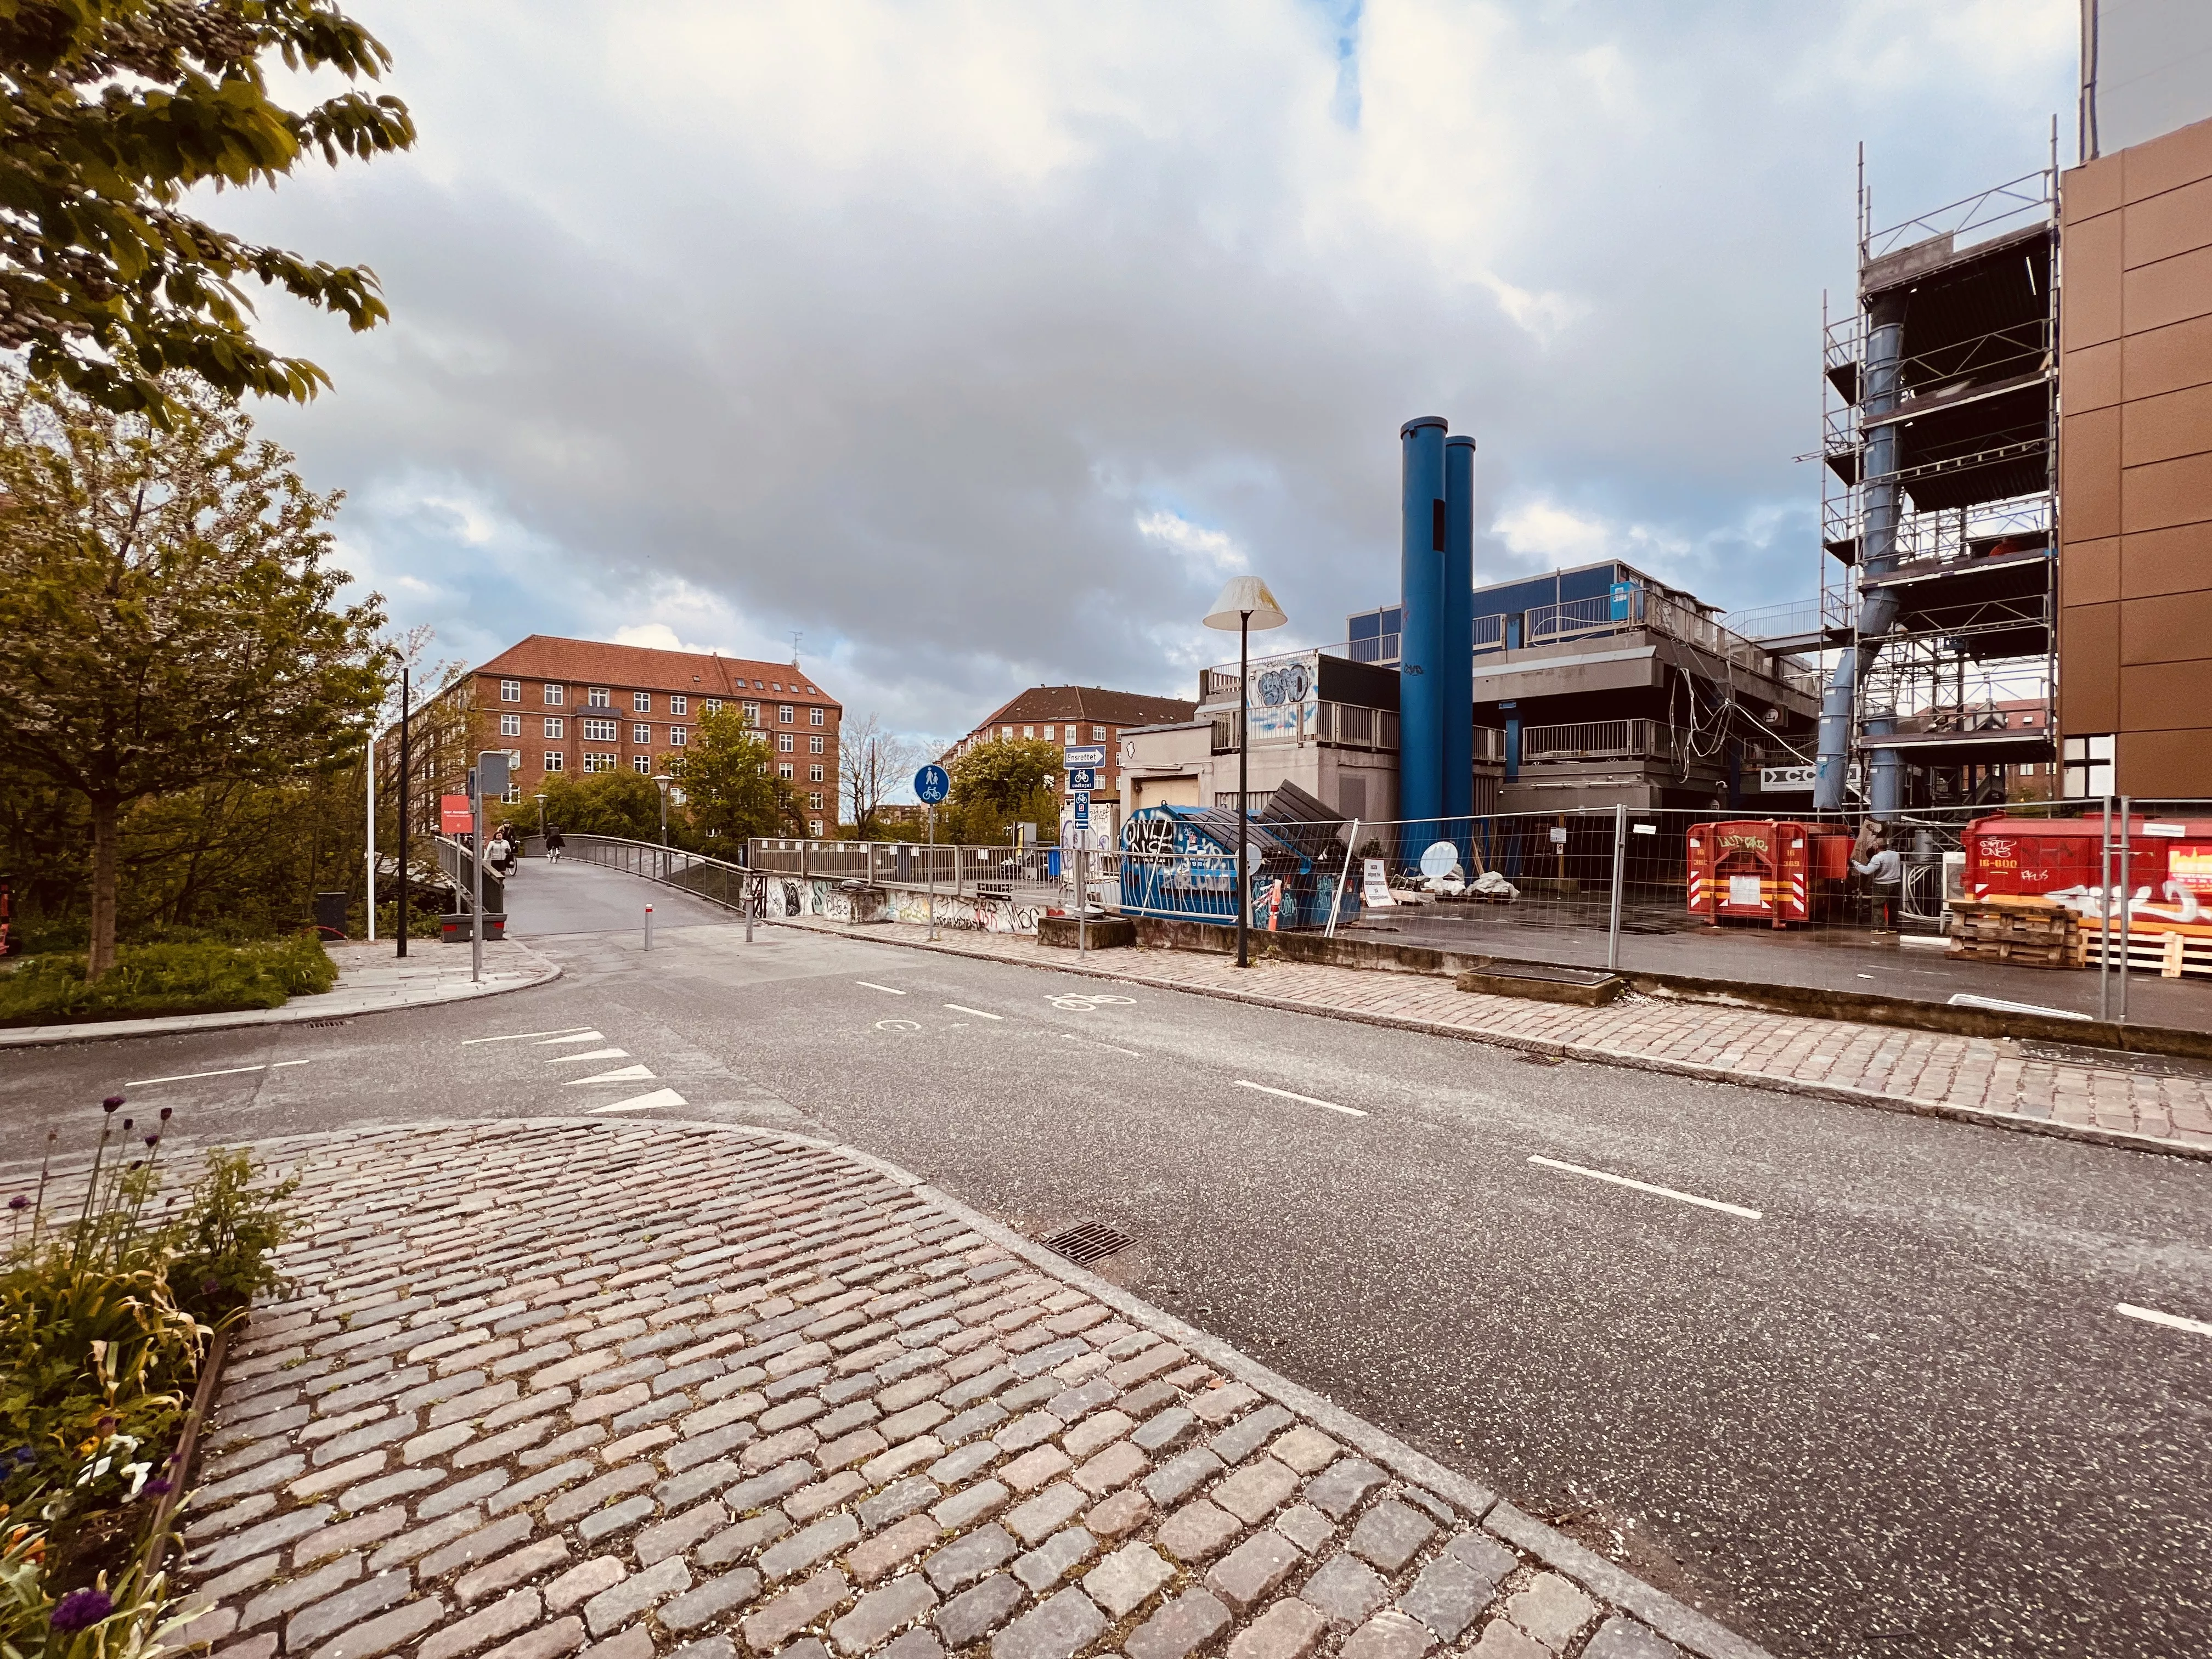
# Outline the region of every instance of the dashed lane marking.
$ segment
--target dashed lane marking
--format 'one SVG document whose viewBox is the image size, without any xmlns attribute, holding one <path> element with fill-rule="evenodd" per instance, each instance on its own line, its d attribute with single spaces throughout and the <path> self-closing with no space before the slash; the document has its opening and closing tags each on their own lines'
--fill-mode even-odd
<svg viewBox="0 0 2212 1659">
<path fill-rule="evenodd" d="M 574 1086 L 619 1081 L 654 1079 L 655 1076 L 646 1066 L 640 1064 L 610 1071 L 588 1077 L 566 1080 L 562 1086 Z"/>
<path fill-rule="evenodd" d="M 1322 1108 L 1346 1115 L 1363 1117 L 1370 1115 L 1365 1111 L 1289 1091 L 1243 1079 L 1236 1079 L 1236 1085 Z"/>
<path fill-rule="evenodd" d="M 571 1035 L 555 1036 L 543 1039 L 534 1046 L 555 1046 L 605 1041 L 603 1033 L 594 1028 Z"/>
<path fill-rule="evenodd" d="M 1759 1211 L 1659 1186 L 1618 1175 L 1538 1155 L 1530 1155 L 1529 1163 L 1574 1174 L 1753 1220 L 1763 1219 L 1763 1213 Z"/>
<path fill-rule="evenodd" d="M 557 1056 L 545 1057 L 543 1063 L 558 1065 L 610 1059 L 629 1059 L 629 1052 L 618 1047 L 608 1047 Z"/>
<path fill-rule="evenodd" d="M 853 981 L 856 985 L 867 988 L 874 989 L 885 994 L 902 996 L 908 994 L 906 991 L 870 981 Z"/>
<path fill-rule="evenodd" d="M 1103 1048 L 1109 1051 L 1131 1057 L 1143 1057 L 1139 1052 L 1127 1049 L 1072 1033 L 1061 1033 L 1062 1039 L 1079 1042 Z"/>
<path fill-rule="evenodd" d="M 947 1002 L 942 1006 L 948 1010 L 974 1016 L 993 1021 L 1002 1021 L 1005 1016 Z"/>
<path fill-rule="evenodd" d="M 554 1030 L 534 1031 L 464 1040 L 459 1046 L 476 1046 L 481 1044 L 541 1038 L 562 1038 L 566 1040 L 599 1040 L 599 1034 L 586 1028 L 558 1028 Z M 570 1036 L 574 1033 L 582 1033 L 582 1036 Z"/>
<path fill-rule="evenodd" d="M 2148 1322 L 2206 1336 L 2212 1336 L 2212 1322 L 2199 1321 L 2129 1304 L 2116 1304 L 2116 1311 L 2124 1316 Z"/>
<path fill-rule="evenodd" d="M 259 1064 L 198 1073 L 126 1081 L 125 1087 L 148 1086 L 151 1085 L 251 1073 L 308 1064 L 310 1060 L 303 1059 L 280 1062 Z"/>
<path fill-rule="evenodd" d="M 586 1109 L 591 1115 L 637 1111 L 662 1108 L 682 1107 L 689 1104 L 684 1097 L 672 1089 L 664 1087 L 653 1091 L 602 1106 Z"/>
</svg>

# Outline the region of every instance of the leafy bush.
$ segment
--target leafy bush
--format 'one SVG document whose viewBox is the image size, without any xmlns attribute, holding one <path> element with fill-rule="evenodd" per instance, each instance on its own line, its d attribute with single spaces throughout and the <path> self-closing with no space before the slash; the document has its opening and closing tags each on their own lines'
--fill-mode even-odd
<svg viewBox="0 0 2212 1659">
<path fill-rule="evenodd" d="M 315 937 L 302 933 L 283 940 L 240 945 L 204 942 L 141 945 L 124 950 L 116 967 L 96 981 L 88 981 L 83 955 L 27 957 L 0 981 L 0 1024 L 279 1006 L 290 996 L 328 991 L 336 981 L 337 969 Z"/>
</svg>

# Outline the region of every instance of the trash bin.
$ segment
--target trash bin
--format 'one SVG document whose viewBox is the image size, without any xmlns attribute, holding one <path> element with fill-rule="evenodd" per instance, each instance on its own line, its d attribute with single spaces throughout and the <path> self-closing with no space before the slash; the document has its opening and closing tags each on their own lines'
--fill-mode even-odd
<svg viewBox="0 0 2212 1659">
<path fill-rule="evenodd" d="M 343 939 L 348 936 L 347 932 L 349 895 L 343 891 L 325 891 L 315 893 L 313 906 L 315 923 L 319 937 L 325 939 Z"/>
<path fill-rule="evenodd" d="M 444 913 L 441 917 L 442 942 L 467 942 L 472 938 L 471 913 Z M 487 913 L 484 917 L 484 939 L 490 941 L 503 940 L 506 915 L 502 913 Z"/>
</svg>

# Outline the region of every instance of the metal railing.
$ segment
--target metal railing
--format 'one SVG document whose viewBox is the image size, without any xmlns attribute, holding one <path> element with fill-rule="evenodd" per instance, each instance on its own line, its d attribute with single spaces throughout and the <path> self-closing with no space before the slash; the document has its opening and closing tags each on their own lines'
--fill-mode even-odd
<svg viewBox="0 0 2212 1659">
<path fill-rule="evenodd" d="M 1788 663 L 1712 618 L 1651 590 L 1637 586 L 1619 599 L 1610 594 L 1534 608 L 1523 613 L 1516 649 L 1552 645 L 1632 630 L 1656 631 L 1698 647 L 1755 674 L 1770 675 L 1794 672 Z M 1494 615 L 1474 618 L 1474 650 L 1501 649 L 1508 644 L 1507 617 Z"/>
<path fill-rule="evenodd" d="M 1399 744 L 1397 711 L 1327 702 L 1250 709 L 1251 744 L 1255 748 L 1279 743 L 1312 742 L 1340 748 L 1395 750 Z M 1212 720 L 1211 749 L 1213 754 L 1233 754 L 1237 749 L 1237 712 L 1232 710 Z"/>
<path fill-rule="evenodd" d="M 465 842 L 441 835 L 434 837 L 440 869 L 454 887 L 459 909 L 467 911 L 472 900 L 474 878 L 472 850 Z M 483 900 L 488 915 L 505 915 L 504 880 L 487 866 L 483 874 Z"/>
<path fill-rule="evenodd" d="M 1522 732 L 1522 761 L 1523 764 L 1620 758 L 1673 758 L 1678 748 L 1669 727 L 1646 719 L 1620 719 L 1526 727 Z"/>
<path fill-rule="evenodd" d="M 689 893 L 729 909 L 743 913 L 748 881 L 756 874 L 743 866 L 683 849 L 621 838 L 580 834 L 565 835 L 562 858 L 573 858 L 648 879 Z M 526 849 L 542 850 L 542 841 L 533 836 L 526 841 Z"/>
</svg>

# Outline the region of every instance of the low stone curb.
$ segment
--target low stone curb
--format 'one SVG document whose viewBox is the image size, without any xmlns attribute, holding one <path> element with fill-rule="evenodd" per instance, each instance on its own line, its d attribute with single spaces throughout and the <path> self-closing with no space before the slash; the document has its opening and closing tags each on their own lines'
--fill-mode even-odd
<svg viewBox="0 0 2212 1659">
<path fill-rule="evenodd" d="M 196 1596 L 183 1638 L 224 1659 L 321 1658 L 505 1659 L 830 1658 L 942 1659 L 948 1650 L 996 1659 L 1173 1659 L 1225 1650 L 1226 1659 L 1766 1659 L 1755 1646 L 1360 1419 L 881 1159 L 836 1142 L 723 1123 L 532 1118 L 284 1136 L 256 1146 L 273 1167 L 297 1169 L 313 1230 L 286 1251 L 298 1288 L 256 1312 L 218 1401 L 208 1465 L 186 1528 Z"/>
<path fill-rule="evenodd" d="M 1188 982 L 1091 963 L 1072 952 L 1067 962 L 1012 963 L 1085 976 L 1508 1048 L 1576 1060 L 1759 1089 L 2094 1145 L 2212 1162 L 2212 1145 L 2039 1119 L 1949 1102 L 1705 1065 L 1589 1045 L 1528 1037 Z M 848 928 L 784 918 L 765 922 L 827 937 L 854 938 L 975 961 L 1009 961 L 1003 957 L 923 939 L 897 938 L 879 928 L 858 935 Z"/>
<path fill-rule="evenodd" d="M 535 988 L 560 978 L 563 970 L 558 963 L 518 940 L 507 940 L 525 963 L 523 975 L 456 987 L 452 981 L 425 980 L 422 991 L 362 1006 L 337 1006 L 326 1000 L 346 994 L 343 981 L 328 994 L 292 1000 L 276 1008 L 0 1030 L 0 1048 L 40 1047 L 356 1018 L 481 999 Z"/>
</svg>

